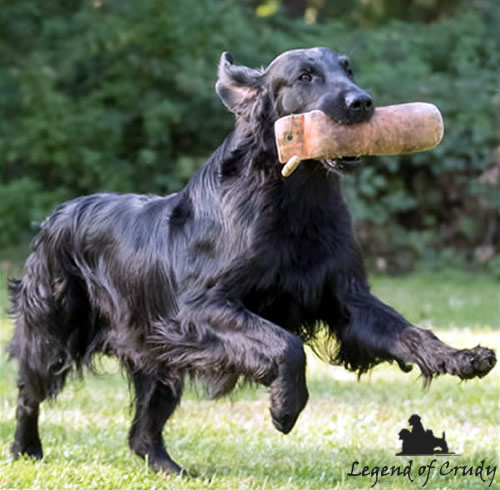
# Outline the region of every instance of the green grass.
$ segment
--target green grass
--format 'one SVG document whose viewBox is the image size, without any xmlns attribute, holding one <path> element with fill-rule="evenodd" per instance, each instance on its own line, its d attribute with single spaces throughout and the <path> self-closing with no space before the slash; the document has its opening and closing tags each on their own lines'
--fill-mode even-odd
<svg viewBox="0 0 500 490">
<path fill-rule="evenodd" d="M 15 396 L 15 365 L 6 362 L 3 351 L 11 332 L 11 323 L 4 319 L 0 325 L 1 370 L 0 445 L 0 488 L 91 488 L 106 489 L 141 488 L 371 488 L 375 477 L 348 477 L 355 459 L 363 466 L 404 465 L 413 459 L 413 483 L 403 476 L 381 477 L 374 488 L 421 488 L 426 478 L 417 474 L 418 467 L 432 461 L 431 457 L 395 457 L 400 448 L 397 434 L 412 413 L 420 413 L 424 425 L 439 435 L 444 429 L 451 450 L 461 455 L 438 459 L 438 464 L 449 461 L 454 465 L 479 466 L 484 459 L 486 465 L 497 466 L 500 417 L 498 406 L 500 370 L 497 366 L 485 379 L 462 382 L 449 376 L 436 379 L 429 390 L 423 390 L 416 371 L 406 374 L 389 365 L 379 366 L 358 382 L 355 375 L 337 367 L 327 366 L 308 353 L 308 382 L 311 399 L 291 434 L 284 436 L 273 429 L 268 411 L 268 398 L 265 388 L 243 389 L 227 398 L 217 401 L 206 400 L 190 389 L 163 433 L 170 453 L 180 463 L 198 474 L 197 478 L 188 479 L 151 473 L 141 460 L 129 452 L 126 442 L 131 413 L 127 384 L 114 361 L 103 361 L 105 374 L 70 383 L 55 403 L 42 405 L 41 432 L 46 457 L 40 462 L 25 460 L 13 462 L 8 454 L 14 428 Z M 498 348 L 498 318 L 496 314 L 497 286 L 485 276 L 450 275 L 444 274 L 420 274 L 403 278 L 375 278 L 374 291 L 417 323 L 431 326 L 443 340 L 459 347 L 481 344 Z M 473 476 L 442 476 L 433 471 L 425 488 L 488 488 L 488 484 Z M 491 488 L 500 488 L 498 470 Z"/>
<path fill-rule="evenodd" d="M 500 328 L 499 289 L 499 281 L 492 276 L 484 274 L 468 274 L 462 271 L 444 270 L 446 271 L 420 273 L 398 278 L 383 276 L 376 276 L 372 278 L 373 290 L 379 297 L 398 309 L 403 315 L 416 324 L 431 328 L 437 327 L 444 328 L 454 326 L 480 327 L 485 326 Z"/>
</svg>

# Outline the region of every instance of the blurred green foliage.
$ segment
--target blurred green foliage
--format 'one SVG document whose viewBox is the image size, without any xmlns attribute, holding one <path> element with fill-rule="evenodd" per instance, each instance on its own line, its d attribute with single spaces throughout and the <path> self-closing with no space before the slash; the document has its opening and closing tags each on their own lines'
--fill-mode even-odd
<svg viewBox="0 0 500 490">
<path fill-rule="evenodd" d="M 2 120 L 0 139 L 2 166 L 0 186 L 0 245 L 4 247 L 24 242 L 34 234 L 29 225 L 42 219 L 56 203 L 74 196 L 104 190 L 167 193 L 179 189 L 232 128 L 233 120 L 216 97 L 214 90 L 217 63 L 222 50 L 232 50 L 237 62 L 255 66 L 264 65 L 280 52 L 291 48 L 324 45 L 351 55 L 361 86 L 370 90 L 379 105 L 421 100 L 435 103 L 444 115 L 446 129 L 443 143 L 433 152 L 368 161 L 354 176 L 346 177 L 346 193 L 352 204 L 363 249 L 395 269 L 405 269 L 417 261 L 443 260 L 494 263 L 490 258 L 500 240 L 496 196 L 500 158 L 497 116 L 499 109 L 498 72 L 499 62 L 497 8 L 493 0 L 457 1 L 405 0 L 406 9 L 389 0 L 350 2 L 304 1 L 297 20 L 286 16 L 292 2 L 239 0 L 185 0 L 181 2 L 118 0 L 54 0 L 45 3 L 32 0 L 4 0 L 1 12 L 3 29 L 0 51 L 2 62 Z"/>
</svg>

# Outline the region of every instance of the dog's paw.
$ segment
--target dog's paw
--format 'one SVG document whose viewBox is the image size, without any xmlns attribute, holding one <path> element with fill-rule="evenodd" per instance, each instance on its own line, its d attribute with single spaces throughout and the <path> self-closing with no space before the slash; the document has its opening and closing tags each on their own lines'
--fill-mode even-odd
<svg viewBox="0 0 500 490">
<path fill-rule="evenodd" d="M 197 477 L 194 473 L 188 471 L 180 466 L 174 461 L 169 457 L 163 457 L 158 459 L 148 460 L 149 466 L 153 471 L 160 473 L 164 475 L 178 475 L 184 477 Z"/>
<path fill-rule="evenodd" d="M 16 442 L 12 445 L 10 450 L 14 460 L 17 460 L 23 456 L 33 458 L 38 460 L 42 459 L 43 455 L 41 444 L 39 442 L 35 442 L 31 444 L 27 445 L 22 445 Z"/>
<path fill-rule="evenodd" d="M 493 350 L 479 346 L 472 349 L 465 349 L 457 352 L 455 361 L 456 365 L 456 374 L 463 379 L 470 379 L 476 377 L 482 378 L 489 373 L 496 363 L 496 356 Z"/>
<path fill-rule="evenodd" d="M 270 411 L 273 425 L 276 429 L 284 434 L 288 434 L 292 429 L 299 415 L 293 415 L 285 413 L 279 414 L 274 413 L 272 409 Z"/>
<path fill-rule="evenodd" d="M 309 395 L 305 383 L 297 384 L 290 382 L 283 383 L 282 380 L 276 380 L 271 386 L 271 404 L 270 413 L 274 427 L 279 431 L 285 434 L 289 433 L 295 425 L 299 415 L 307 403 Z"/>
</svg>

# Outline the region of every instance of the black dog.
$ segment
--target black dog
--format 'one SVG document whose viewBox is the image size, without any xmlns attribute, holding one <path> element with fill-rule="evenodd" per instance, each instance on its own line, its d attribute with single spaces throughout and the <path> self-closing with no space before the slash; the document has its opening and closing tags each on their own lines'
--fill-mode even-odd
<svg viewBox="0 0 500 490">
<path fill-rule="evenodd" d="M 356 85 L 347 57 L 322 48 L 284 52 L 264 70 L 236 66 L 228 53 L 222 54 L 216 91 L 226 107 L 236 114 L 236 127 L 182 191 L 166 197 L 134 195 L 97 194 L 61 204 L 43 224 L 33 243 L 23 279 L 11 281 L 10 286 L 16 329 L 9 353 L 19 361 L 17 421 L 13 455 L 43 456 L 37 427 L 40 402 L 59 393 L 69 372 L 90 364 L 95 353 L 115 354 L 129 372 L 135 386 L 136 410 L 129 436 L 130 447 L 157 469 L 178 473 L 181 469 L 166 453 L 161 430 L 180 400 L 185 374 L 202 377 L 215 397 L 231 391 L 240 377 L 269 386 L 273 424 L 280 432 L 289 433 L 307 401 L 304 343 L 309 343 L 326 359 L 362 373 L 382 361 L 395 361 L 407 372 L 407 363 L 417 363 L 426 381 L 443 372 L 466 378 L 486 375 L 496 362 L 493 351 L 479 347 L 459 351 L 444 344 L 428 331 L 416 328 L 371 294 L 352 229 L 350 214 L 342 197 L 338 169 L 352 161 L 304 162 L 290 178 L 282 178 L 274 141 L 273 123 L 280 116 L 319 109 L 345 125 L 370 119 L 374 109 L 370 95 Z"/>
</svg>

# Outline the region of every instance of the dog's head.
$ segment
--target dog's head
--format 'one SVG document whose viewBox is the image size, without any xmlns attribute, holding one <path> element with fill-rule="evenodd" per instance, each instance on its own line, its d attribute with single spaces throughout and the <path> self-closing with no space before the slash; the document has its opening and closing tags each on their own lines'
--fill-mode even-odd
<svg viewBox="0 0 500 490">
<path fill-rule="evenodd" d="M 405 440 L 410 438 L 411 436 L 411 432 L 407 429 L 402 429 L 399 433 L 399 439 L 401 440 Z"/>
<path fill-rule="evenodd" d="M 369 120 L 374 112 L 374 103 L 369 93 L 359 87 L 354 80 L 354 76 L 348 57 L 326 48 L 288 50 L 272 61 L 267 68 L 255 69 L 235 64 L 230 53 L 223 53 L 220 61 L 216 91 L 225 106 L 236 115 L 239 125 L 246 125 L 251 132 L 273 128 L 274 121 L 285 116 L 319 109 L 341 124 L 351 124 Z M 352 164 L 358 162 L 359 158 L 345 157 L 339 160 L 326 160 L 322 162 L 326 168 L 334 170 L 352 168 Z"/>
<path fill-rule="evenodd" d="M 241 120 L 250 121 L 254 118 L 261 116 L 263 111 L 274 120 L 287 115 L 306 112 L 317 109 L 321 110 L 339 123 L 348 124 L 366 121 L 372 116 L 374 109 L 373 101 L 369 93 L 359 87 L 354 80 L 354 75 L 347 56 L 339 54 L 326 48 L 314 48 L 287 51 L 276 58 L 264 69 L 256 69 L 234 64 L 232 57 L 228 52 L 223 53 L 220 62 L 216 90 L 223 103 Z"/>
</svg>

